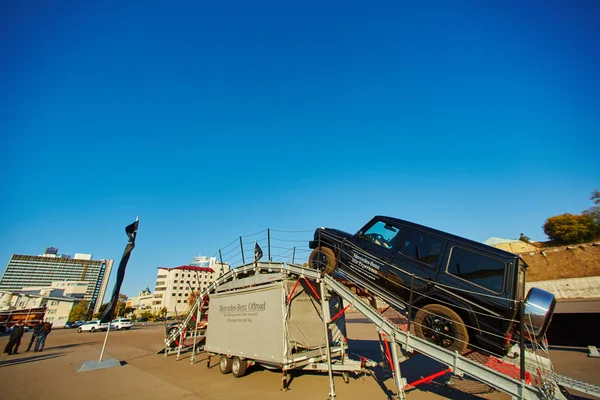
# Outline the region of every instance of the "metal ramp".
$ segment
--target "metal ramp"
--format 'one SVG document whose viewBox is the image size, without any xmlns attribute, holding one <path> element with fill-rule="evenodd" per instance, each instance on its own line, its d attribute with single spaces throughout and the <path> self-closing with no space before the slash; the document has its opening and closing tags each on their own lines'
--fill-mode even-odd
<svg viewBox="0 0 600 400">
<path fill-rule="evenodd" d="M 176 342 L 178 345 L 178 360 L 184 338 L 194 336 L 193 355 L 201 348 L 196 348 L 197 328 L 205 305 L 211 293 L 227 287 L 242 287 L 250 282 L 246 281 L 248 274 L 255 274 L 254 281 L 268 281 L 282 274 L 293 275 L 314 280 L 321 285 L 321 290 L 330 290 L 336 294 L 362 314 L 377 327 L 378 332 L 391 344 L 391 356 L 395 371 L 394 378 L 398 391 L 397 396 L 401 399 L 405 398 L 404 389 L 407 382 L 401 377 L 400 370 L 401 355 L 400 348 L 409 353 L 415 351 L 447 366 L 450 372 L 459 376 L 467 375 L 498 390 L 506 393 L 517 399 L 567 399 L 560 386 L 566 387 L 600 398 L 600 387 L 584 382 L 556 374 L 551 375 L 551 381 L 539 387 L 511 377 L 461 355 L 457 352 L 452 352 L 416 336 L 409 331 L 405 331 L 391 322 L 376 309 L 367 304 L 347 287 L 331 277 L 311 268 L 292 264 L 260 262 L 241 266 L 232 270 L 218 278 L 206 289 L 202 292 L 179 328 L 165 339 L 165 357 Z M 196 334 L 189 334 L 193 329 Z M 530 355 L 535 358 L 540 356 Z"/>
<path fill-rule="evenodd" d="M 561 386 L 568 388 L 600 398 L 600 387 L 596 385 L 589 384 L 589 383 L 555 373 L 553 377 L 557 383 Z"/>
</svg>

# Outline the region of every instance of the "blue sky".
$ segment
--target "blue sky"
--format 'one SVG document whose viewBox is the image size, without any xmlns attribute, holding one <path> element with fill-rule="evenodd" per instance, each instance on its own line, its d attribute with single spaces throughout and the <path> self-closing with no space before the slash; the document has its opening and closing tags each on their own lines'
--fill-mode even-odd
<svg viewBox="0 0 600 400">
<path fill-rule="evenodd" d="M 517 238 L 522 231 L 536 241 L 546 239 L 541 227 L 548 217 L 567 212 L 578 213 L 593 205 L 589 198 L 593 189 L 600 189 L 600 3 L 594 1 L 562 2 L 338 2 L 124 2 L 31 1 L 3 3 L 0 7 L 0 127 L 2 135 L 0 218 L 0 263 L 7 263 L 12 254 L 40 254 L 49 245 L 68 253 L 93 253 L 95 258 L 113 258 L 117 264 L 127 240 L 123 227 L 141 217 L 137 245 L 131 257 L 122 291 L 131 296 L 148 285 L 153 291 L 157 266 L 181 266 L 199 254 L 211 256 L 240 236 L 270 229 L 297 231 L 299 251 L 316 227 L 327 226 L 354 232 L 375 214 L 391 215 L 482 241 L 491 236 Z"/>
</svg>

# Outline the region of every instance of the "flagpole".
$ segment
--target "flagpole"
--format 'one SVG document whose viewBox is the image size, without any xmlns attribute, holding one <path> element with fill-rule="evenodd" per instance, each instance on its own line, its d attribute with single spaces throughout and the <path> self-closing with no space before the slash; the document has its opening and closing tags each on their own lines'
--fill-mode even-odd
<svg viewBox="0 0 600 400">
<path fill-rule="evenodd" d="M 108 337 L 110 329 L 110 321 L 108 324 L 108 328 L 106 333 L 103 346 L 101 352 L 99 360 L 100 363 L 102 361 L 105 349 L 107 342 Z"/>
</svg>

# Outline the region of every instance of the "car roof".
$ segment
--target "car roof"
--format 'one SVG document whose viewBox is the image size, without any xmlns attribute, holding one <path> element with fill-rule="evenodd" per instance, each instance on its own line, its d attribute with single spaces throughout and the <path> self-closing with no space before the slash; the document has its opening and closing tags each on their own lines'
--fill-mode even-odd
<svg viewBox="0 0 600 400">
<path fill-rule="evenodd" d="M 403 225 L 444 237 L 454 242 L 479 249 L 503 258 L 511 258 L 513 259 L 518 258 L 518 255 L 504 250 L 462 237 L 426 226 L 393 217 L 379 215 L 374 217 L 375 218 L 389 221 L 389 222 Z"/>
</svg>

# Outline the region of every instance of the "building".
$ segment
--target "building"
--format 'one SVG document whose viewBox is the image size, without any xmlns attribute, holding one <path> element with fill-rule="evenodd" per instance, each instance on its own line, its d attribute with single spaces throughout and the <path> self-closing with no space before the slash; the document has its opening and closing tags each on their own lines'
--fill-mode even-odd
<svg viewBox="0 0 600 400">
<path fill-rule="evenodd" d="M 41 290 L 16 291 L 0 290 L 0 312 L 6 318 L 2 318 L 5 324 L 16 318 L 26 323 L 35 318 L 31 310 L 45 309 L 45 313 L 44 320 L 52 323 L 54 328 L 63 327 L 68 320 L 68 317 L 73 306 L 77 299 L 64 296 L 64 290 L 52 289 L 49 292 L 45 289 Z"/>
<path fill-rule="evenodd" d="M 73 257 L 59 254 L 57 248 L 48 248 L 42 256 L 20 255 L 16 254 L 12 256 L 0 281 L 0 290 L 18 291 L 25 287 L 48 287 L 54 282 L 86 282 L 87 288 L 82 300 L 90 301 L 90 307 L 94 312 L 98 311 L 106 290 L 111 269 L 113 264 L 113 260 L 92 260 L 92 255 L 76 253 Z"/>
<path fill-rule="evenodd" d="M 208 257 L 200 256 L 194 258 L 191 264 L 172 268 L 159 267 L 157 275 L 156 287 L 152 304 L 152 310 L 156 312 L 166 307 L 168 315 L 178 315 L 186 313 L 189 309 L 188 298 L 192 292 L 200 292 L 207 288 L 215 279 L 227 272 L 230 268 L 229 264 L 217 262 L 216 257 Z"/>
<path fill-rule="evenodd" d="M 134 297 L 128 298 L 126 303 L 126 307 L 135 309 L 136 314 L 143 310 L 152 310 L 153 300 L 154 300 L 154 296 L 148 288 L 138 293 L 138 295 Z"/>
</svg>

